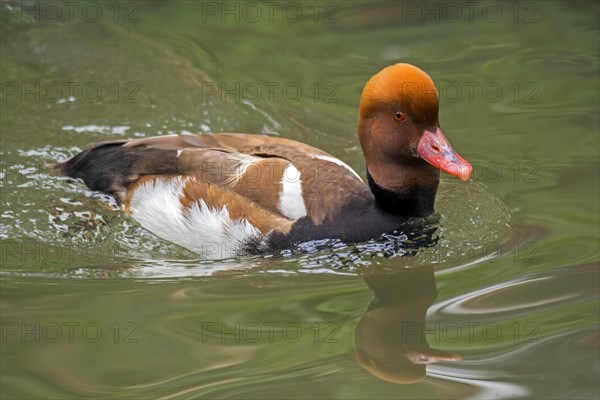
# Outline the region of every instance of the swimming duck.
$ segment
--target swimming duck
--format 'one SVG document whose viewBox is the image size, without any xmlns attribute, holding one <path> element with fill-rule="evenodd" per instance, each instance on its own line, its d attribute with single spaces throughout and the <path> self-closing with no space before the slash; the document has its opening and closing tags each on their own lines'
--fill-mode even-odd
<svg viewBox="0 0 600 400">
<path fill-rule="evenodd" d="M 90 189 L 111 194 L 121 203 L 125 212 L 155 235 L 198 253 L 205 259 L 223 259 L 245 254 L 257 254 L 290 247 L 297 243 L 318 239 L 339 239 L 345 242 L 359 242 L 375 238 L 399 228 L 408 218 L 428 216 L 434 212 L 434 202 L 441 170 L 467 181 L 473 167 L 453 150 L 440 128 L 438 118 L 438 93 L 431 78 L 424 71 L 410 64 L 396 64 L 383 69 L 369 80 L 362 92 L 359 109 L 358 136 L 366 161 L 368 185 L 348 165 L 324 151 L 296 141 L 273 136 L 231 133 L 159 136 L 141 139 L 104 142 L 82 152 L 67 161 L 51 165 L 61 175 L 82 179 Z"/>
</svg>

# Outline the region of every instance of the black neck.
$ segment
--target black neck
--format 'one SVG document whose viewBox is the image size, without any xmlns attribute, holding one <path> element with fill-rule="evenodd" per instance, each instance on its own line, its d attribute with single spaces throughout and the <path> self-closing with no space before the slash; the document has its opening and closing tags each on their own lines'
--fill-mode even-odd
<svg viewBox="0 0 600 400">
<path fill-rule="evenodd" d="M 435 184 L 420 186 L 409 191 L 391 191 L 378 185 L 367 170 L 368 183 L 371 190 L 375 197 L 377 206 L 387 213 L 409 217 L 424 217 L 433 214 L 435 197 L 438 185 L 437 182 Z"/>
</svg>

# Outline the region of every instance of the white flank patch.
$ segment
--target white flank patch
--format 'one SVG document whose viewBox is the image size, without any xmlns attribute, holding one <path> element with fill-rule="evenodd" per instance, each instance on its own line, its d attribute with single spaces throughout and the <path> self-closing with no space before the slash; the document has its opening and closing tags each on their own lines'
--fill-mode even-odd
<svg viewBox="0 0 600 400">
<path fill-rule="evenodd" d="M 360 177 L 352 168 L 342 161 L 336 158 L 329 156 L 317 155 L 319 156 L 315 156 L 315 158 L 322 160 L 331 162 L 343 167 L 349 171 L 362 182 L 362 180 Z"/>
<path fill-rule="evenodd" d="M 181 154 L 183 150 L 177 150 L 177 156 L 178 158 Z"/>
<path fill-rule="evenodd" d="M 212 260 L 231 258 L 244 253 L 244 247 L 249 241 L 261 238 L 262 234 L 245 219 L 241 220 L 232 220 L 225 206 L 218 208 L 209 207 L 202 199 L 189 208 L 187 215 L 184 215 L 180 199 L 183 193 L 182 189 L 192 177 L 176 177 L 178 178 L 157 179 L 155 183 L 150 181 L 138 187 L 133 194 L 130 204 L 131 216 L 144 227 L 159 237 L 177 244 L 201 255 L 203 259 Z"/>
<path fill-rule="evenodd" d="M 283 215 L 294 220 L 307 215 L 306 209 L 302 193 L 302 184 L 300 171 L 293 165 L 289 165 L 284 171 L 282 179 L 282 188 L 279 201 L 279 209 Z"/>
</svg>

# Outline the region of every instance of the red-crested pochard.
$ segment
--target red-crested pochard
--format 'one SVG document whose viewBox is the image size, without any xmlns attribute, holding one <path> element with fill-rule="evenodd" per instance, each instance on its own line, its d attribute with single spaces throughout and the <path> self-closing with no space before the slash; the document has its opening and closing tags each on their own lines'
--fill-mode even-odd
<svg viewBox="0 0 600 400">
<path fill-rule="evenodd" d="M 423 217 L 433 213 L 440 169 L 467 181 L 473 167 L 454 151 L 439 127 L 437 91 L 431 78 L 417 67 L 407 64 L 397 64 L 385 68 L 370 79 L 363 90 L 359 106 L 358 136 L 366 161 L 368 185 L 348 165 L 324 151 L 296 141 L 272 136 L 231 133 L 165 136 L 102 143 L 52 167 L 61 174 L 82 179 L 92 189 L 113 195 L 122 203 L 124 210 L 144 227 L 160 237 L 180 245 L 209 259 L 221 259 L 243 254 L 255 254 L 291 247 L 296 243 L 327 238 L 351 242 L 366 241 L 397 229 L 410 217 Z"/>
</svg>

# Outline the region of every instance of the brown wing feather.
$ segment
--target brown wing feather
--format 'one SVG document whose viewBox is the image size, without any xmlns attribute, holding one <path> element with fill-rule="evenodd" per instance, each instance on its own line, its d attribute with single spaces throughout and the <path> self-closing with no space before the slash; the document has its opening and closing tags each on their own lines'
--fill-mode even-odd
<svg viewBox="0 0 600 400">
<path fill-rule="evenodd" d="M 177 150 L 189 148 L 208 148 L 231 152 L 237 152 L 247 154 L 255 154 L 262 153 L 274 156 L 282 156 L 282 152 L 291 154 L 295 153 L 328 156 L 332 155 L 312 146 L 292 140 L 273 136 L 249 134 L 228 133 L 208 134 L 186 135 L 176 135 L 162 136 L 132 140 L 127 142 L 122 146 L 127 148 L 131 147 L 144 146 L 169 150 Z"/>
<path fill-rule="evenodd" d="M 202 175 L 207 180 L 214 184 L 227 185 L 233 181 L 240 172 L 238 171 L 245 165 L 260 160 L 260 158 L 240 153 L 233 153 L 227 150 L 208 148 L 188 148 L 180 151 L 177 161 L 177 168 L 180 173 L 184 174 L 193 173 Z"/>
</svg>

